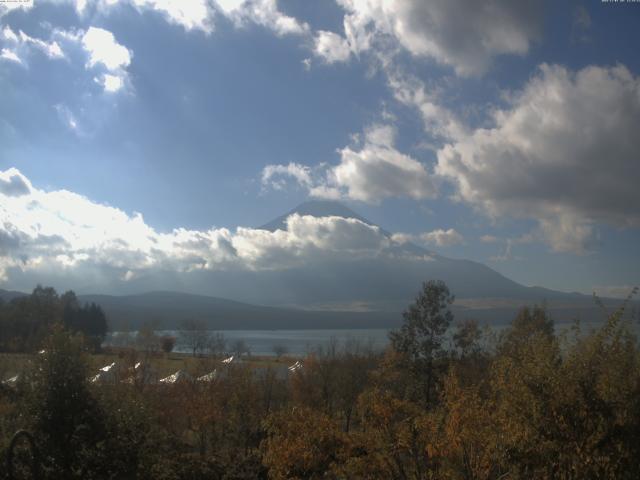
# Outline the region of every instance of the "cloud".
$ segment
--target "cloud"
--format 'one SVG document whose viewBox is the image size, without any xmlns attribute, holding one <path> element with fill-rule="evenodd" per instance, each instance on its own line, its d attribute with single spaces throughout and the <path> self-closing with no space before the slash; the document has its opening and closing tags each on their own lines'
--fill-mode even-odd
<svg viewBox="0 0 640 480">
<path fill-rule="evenodd" d="M 289 177 L 293 179 L 299 184 L 306 187 L 310 187 L 313 183 L 312 174 L 310 167 L 296 163 L 290 163 L 287 165 L 268 165 L 263 169 L 261 182 L 263 186 L 268 186 L 275 190 L 282 190 L 286 185 L 285 178 Z"/>
<path fill-rule="evenodd" d="M 83 196 L 65 190 L 47 191 L 32 187 L 29 181 L 16 168 L 0 173 L 0 278 L 10 279 L 12 272 L 75 274 L 108 270 L 117 279 L 133 279 L 141 273 L 164 272 L 279 270 L 331 260 L 347 261 L 381 256 L 392 243 L 379 228 L 352 218 L 291 215 L 286 221 L 287 229 L 273 231 L 239 227 L 234 231 L 224 228 L 197 230 L 178 228 L 166 233 L 159 232 L 147 224 L 140 213 L 128 214 L 117 208 L 97 203 Z"/>
<path fill-rule="evenodd" d="M 504 243 L 504 248 L 502 253 L 490 257 L 489 260 L 497 262 L 502 262 L 514 260 L 519 260 L 522 258 L 513 255 L 513 246 L 515 245 L 532 243 L 537 240 L 536 236 L 530 233 L 524 234 L 518 237 L 514 237 L 502 239 L 489 235 L 485 235 L 480 238 L 485 243 Z"/>
<path fill-rule="evenodd" d="M 468 128 L 460 118 L 452 111 L 443 106 L 436 92 L 428 93 L 424 82 L 416 77 L 402 74 L 397 70 L 387 72 L 389 86 L 396 100 L 402 104 L 417 109 L 423 121 L 425 132 L 436 141 L 453 140 L 460 138 L 468 134 Z"/>
<path fill-rule="evenodd" d="M 348 59 L 344 52 L 346 44 L 353 53 L 372 49 L 377 40 L 390 38 L 414 56 L 431 58 L 440 63 L 451 66 L 460 75 L 475 75 L 485 73 L 495 56 L 506 54 L 526 55 L 532 41 L 539 36 L 541 16 L 539 2 L 530 1 L 514 2 L 507 0 L 492 0 L 485 2 L 465 0 L 337 0 L 345 11 L 344 23 L 345 37 L 341 42 L 334 38 L 331 43 L 324 43 L 325 48 L 316 50 L 316 54 L 328 60 Z"/>
<path fill-rule="evenodd" d="M 392 241 L 398 244 L 403 244 L 412 242 L 439 246 L 440 247 L 444 247 L 456 245 L 464 243 L 464 236 L 455 230 L 456 229 L 451 228 L 447 230 L 441 229 L 437 229 L 430 232 L 424 232 L 419 234 L 395 233 L 391 236 Z"/>
<path fill-rule="evenodd" d="M 351 54 L 351 49 L 347 41 L 342 37 L 334 32 L 324 31 L 319 31 L 316 35 L 314 41 L 314 52 L 328 63 L 344 62 L 348 60 Z"/>
<path fill-rule="evenodd" d="M 15 168 L 11 168 L 4 172 L 0 171 L 0 194 L 10 197 L 16 197 L 29 194 L 31 190 L 30 182 Z"/>
<path fill-rule="evenodd" d="M 6 14 L 13 10 L 19 9 L 28 10 L 33 7 L 35 1 L 31 0 L 21 0 L 19 1 L 8 1 L 0 2 L 0 18 Z"/>
<path fill-rule="evenodd" d="M 140 12 L 153 11 L 160 13 L 168 22 L 182 27 L 187 31 L 198 30 L 208 34 L 213 30 L 212 9 L 210 0 L 75 0 L 75 6 L 79 16 L 88 17 L 90 13 L 95 10 L 103 14 L 108 14 L 111 10 L 119 5 L 126 4 L 131 5 Z"/>
<path fill-rule="evenodd" d="M 177 1 L 167 0 L 132 0 L 132 2 L 137 8 L 142 9 L 149 8 L 160 12 L 165 15 L 169 22 L 182 26 L 187 31 L 196 29 L 208 33 L 212 30 L 211 12 L 208 0 L 181 0 Z"/>
<path fill-rule="evenodd" d="M 35 50 L 40 51 L 47 57 L 51 59 L 59 59 L 66 58 L 58 42 L 54 40 L 48 41 L 32 37 L 20 30 L 16 34 L 9 26 L 5 26 L 0 33 L 0 39 L 7 45 L 11 45 L 11 49 L 6 47 L 2 49 L 1 57 L 24 65 L 27 63 L 23 60 Z"/>
<path fill-rule="evenodd" d="M 490 235 L 487 234 L 480 237 L 480 241 L 484 243 L 497 243 L 501 241 L 502 240 L 497 237 L 492 235 Z"/>
<path fill-rule="evenodd" d="M 293 17 L 283 14 L 278 8 L 276 0 L 217 0 L 216 4 L 219 12 L 228 18 L 238 27 L 242 27 L 249 23 L 257 24 L 266 28 L 281 36 L 292 34 L 298 35 L 307 34 L 310 30 L 308 24 L 299 21 Z"/>
<path fill-rule="evenodd" d="M 439 246 L 450 246 L 464 243 L 464 237 L 454 229 L 442 230 L 444 229 L 438 229 L 433 231 L 421 234 L 419 238 L 428 244 L 433 244 Z"/>
<path fill-rule="evenodd" d="M 0 52 L 0 58 L 18 63 L 18 64 L 22 64 L 23 63 L 21 59 L 20 59 L 15 51 L 5 48 L 3 48 Z"/>
<path fill-rule="evenodd" d="M 394 146 L 396 133 L 395 129 L 388 125 L 373 125 L 365 131 L 363 146 L 357 147 L 345 147 L 339 151 L 340 163 L 334 166 L 323 164 L 314 169 L 296 164 L 282 165 L 269 165 L 262 170 L 262 185 L 280 190 L 286 185 L 285 178 L 294 179 L 297 184 L 307 189 L 311 196 L 330 199 L 347 198 L 374 204 L 388 197 L 409 197 L 415 199 L 433 198 L 437 192 L 436 182 L 425 166 L 413 158 L 398 151 Z"/>
<path fill-rule="evenodd" d="M 610 68 L 592 66 L 574 73 L 561 66 L 542 65 L 537 73 L 521 91 L 508 96 L 506 108 L 494 112 L 492 128 L 480 128 L 446 145 L 438 151 L 437 173 L 451 182 L 456 188 L 456 197 L 493 217 L 504 215 L 538 220 L 540 233 L 555 251 L 587 253 L 597 244 L 597 223 L 604 223 L 621 227 L 640 227 L 640 194 L 636 180 L 640 175 L 640 163 L 636 160 L 640 147 L 640 80 L 622 66 Z"/>
<path fill-rule="evenodd" d="M 109 70 L 115 70 L 127 67 L 131 62 L 131 55 L 128 49 L 116 41 L 112 32 L 104 29 L 91 26 L 82 37 L 82 45 L 89 54 L 88 66 L 92 67 L 98 64 L 102 64 Z"/>
<path fill-rule="evenodd" d="M 112 32 L 104 29 L 92 26 L 81 37 L 82 46 L 89 55 L 87 64 L 87 68 L 92 68 L 98 66 L 104 67 L 108 73 L 103 73 L 95 77 L 95 81 L 102 85 L 106 92 L 116 92 L 122 88 L 127 77 L 126 67 L 130 65 L 132 56 L 131 52 L 125 47 L 117 42 Z"/>
</svg>

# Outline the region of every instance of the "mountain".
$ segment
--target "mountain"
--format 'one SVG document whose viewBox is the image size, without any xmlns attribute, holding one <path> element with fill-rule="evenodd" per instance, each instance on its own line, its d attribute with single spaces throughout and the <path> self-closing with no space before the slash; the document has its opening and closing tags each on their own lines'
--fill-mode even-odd
<svg viewBox="0 0 640 480">
<path fill-rule="evenodd" d="M 429 257 L 431 261 L 422 263 L 417 271 L 409 272 L 405 275 L 400 274 L 394 278 L 401 281 L 403 277 L 410 278 L 413 286 L 411 291 L 416 289 L 422 280 L 431 279 L 440 279 L 446 282 L 451 290 L 459 297 L 470 298 L 512 298 L 541 301 L 558 298 L 567 299 L 575 299 L 583 296 L 579 294 L 569 294 L 538 287 L 527 287 L 511 280 L 485 265 L 478 262 L 468 260 L 452 259 L 439 255 L 413 243 L 408 242 L 388 248 L 398 257 L 402 258 Z M 259 228 L 271 231 L 279 229 L 286 230 L 287 226 L 286 220 L 291 214 L 310 215 L 317 217 L 330 216 L 337 216 L 357 219 L 369 225 L 378 227 L 383 234 L 389 238 L 391 234 L 337 201 L 307 201 L 285 214 L 267 223 Z"/>
<path fill-rule="evenodd" d="M 27 295 L 26 293 L 22 292 L 15 291 L 11 291 L 0 289 L 0 300 L 1 300 L 5 302 L 9 302 L 15 298 L 18 298 Z"/>
<path fill-rule="evenodd" d="M 81 303 L 92 302 L 100 305 L 105 312 L 112 330 L 135 328 L 146 322 L 154 324 L 155 328 L 168 329 L 178 329 L 184 320 L 192 319 L 205 321 L 211 329 L 295 329 L 318 328 L 382 328 L 399 323 L 399 318 L 386 312 L 330 312 L 288 309 L 254 305 L 215 297 L 168 291 L 156 291 L 135 295 L 116 296 L 108 295 L 82 295 L 78 297 Z"/>
<path fill-rule="evenodd" d="M 372 256 L 318 255 L 282 269 L 229 269 L 199 270 L 187 273 L 171 272 L 156 272 L 124 282 L 110 292 L 122 295 L 81 294 L 88 291 L 78 290 L 81 302 L 95 302 L 103 307 L 113 328 L 136 327 L 145 322 L 156 322 L 166 329 L 177 328 L 185 319 L 200 319 L 217 329 L 369 328 L 398 325 L 402 318 L 401 313 L 414 299 L 424 281 L 434 279 L 444 280 L 456 298 L 453 310 L 457 319 L 474 318 L 487 323 L 503 323 L 511 320 L 520 306 L 545 303 L 553 318 L 559 321 L 570 321 L 577 317 L 587 321 L 602 320 L 603 312 L 596 308 L 591 297 L 574 293 L 565 293 L 539 287 L 525 287 L 478 262 L 448 258 L 414 244 L 391 242 L 389 233 L 378 227 L 381 234 L 389 240 L 381 253 Z M 287 229 L 287 217 L 293 214 L 321 217 L 334 216 L 357 219 L 369 225 L 374 224 L 339 202 L 314 201 L 307 202 L 263 225 L 260 229 L 272 231 Z M 7 300 L 19 296 L 20 292 L 0 291 L 0 298 Z M 614 305 L 620 301 L 609 301 Z"/>
<path fill-rule="evenodd" d="M 290 215 L 297 214 L 301 216 L 308 215 L 316 217 L 337 216 L 345 218 L 354 218 L 370 225 L 374 225 L 340 202 L 332 201 L 306 201 L 290 211 L 257 228 L 273 232 L 277 230 L 287 230 L 286 220 Z M 390 235 L 386 231 L 385 235 Z"/>
</svg>

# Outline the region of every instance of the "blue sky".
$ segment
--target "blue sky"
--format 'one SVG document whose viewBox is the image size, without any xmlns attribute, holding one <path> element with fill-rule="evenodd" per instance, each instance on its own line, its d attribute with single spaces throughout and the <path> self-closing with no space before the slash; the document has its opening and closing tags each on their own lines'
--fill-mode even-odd
<svg viewBox="0 0 640 480">
<path fill-rule="evenodd" d="M 251 230 L 310 198 L 336 198 L 393 234 L 396 242 L 412 241 L 446 256 L 476 260 L 523 284 L 589 293 L 620 294 L 640 282 L 640 188 L 640 80 L 639 37 L 640 3 L 558 2 L 379 0 L 276 1 L 272 0 L 137 0 L 37 1 L 30 3 L 0 3 L 0 172 L 0 288 L 17 288 L 62 266 L 69 286 L 92 284 L 86 277 L 96 275 L 88 257 L 123 283 L 149 269 L 287 268 L 282 252 L 298 242 L 336 253 L 337 247 L 314 238 L 319 226 L 306 224 L 297 238 L 265 238 Z M 351 224 L 349 250 L 371 251 L 372 240 Z M 231 266 L 230 253 L 242 258 L 242 267 Z"/>
</svg>

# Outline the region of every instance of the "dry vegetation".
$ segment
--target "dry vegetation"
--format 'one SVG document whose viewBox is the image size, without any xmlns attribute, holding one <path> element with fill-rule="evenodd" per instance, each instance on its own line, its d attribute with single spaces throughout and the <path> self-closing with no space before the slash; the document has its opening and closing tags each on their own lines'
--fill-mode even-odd
<svg viewBox="0 0 640 480">
<path fill-rule="evenodd" d="M 27 427 L 36 437 L 41 454 L 41 472 L 45 478 L 238 479 L 637 479 L 640 471 L 640 348 L 620 310 L 609 316 L 598 331 L 587 333 L 576 330 L 557 337 L 552 322 L 542 308 L 524 308 L 508 328 L 489 342 L 475 323 L 450 324 L 448 289 L 432 281 L 406 313 L 404 326 L 391 337 L 391 346 L 383 355 L 354 344 L 317 352 L 304 359 L 303 368 L 282 376 L 285 359 L 222 366 L 218 360 L 178 355 L 158 356 L 149 361 L 162 375 L 183 368 L 196 375 L 214 368 L 220 373 L 209 382 L 187 381 L 171 385 L 140 381 L 97 384 L 87 382 L 97 367 L 113 361 L 118 355 L 89 355 L 80 335 L 73 336 L 57 326 L 43 346 L 46 353 L 32 356 L 23 382 L 0 393 L 0 452 L 5 455 L 12 432 Z M 124 377 L 141 353 L 129 353 L 118 358 Z M 449 328 L 455 328 L 453 347 L 447 347 L 443 336 Z M 3 356 L 18 365 L 28 357 Z"/>
</svg>

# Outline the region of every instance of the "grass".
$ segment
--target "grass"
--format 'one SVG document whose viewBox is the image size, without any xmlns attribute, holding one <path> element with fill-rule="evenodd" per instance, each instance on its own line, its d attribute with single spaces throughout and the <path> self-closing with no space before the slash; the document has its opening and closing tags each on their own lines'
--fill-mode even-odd
<svg viewBox="0 0 640 480">
<path fill-rule="evenodd" d="M 119 364 L 132 365 L 139 361 L 147 361 L 158 372 L 158 376 L 162 378 L 172 374 L 179 370 L 184 370 L 194 376 L 199 376 L 210 372 L 220 366 L 220 358 L 206 357 L 194 357 L 190 354 L 176 353 L 165 354 L 161 353 L 146 355 L 142 352 L 131 351 L 117 351 L 88 355 L 89 370 L 91 375 L 95 374 L 101 368 L 114 362 Z M 0 353 L 0 381 L 7 379 L 26 370 L 36 354 L 8 353 Z M 272 357 L 252 357 L 243 358 L 243 364 L 251 368 L 279 368 L 290 365 L 297 360 L 284 356 L 279 359 Z"/>
</svg>

